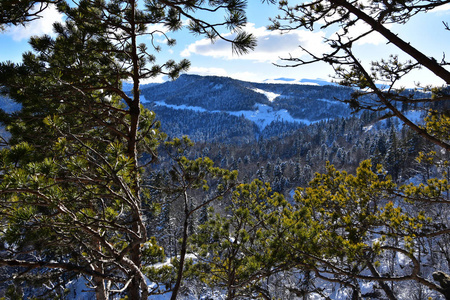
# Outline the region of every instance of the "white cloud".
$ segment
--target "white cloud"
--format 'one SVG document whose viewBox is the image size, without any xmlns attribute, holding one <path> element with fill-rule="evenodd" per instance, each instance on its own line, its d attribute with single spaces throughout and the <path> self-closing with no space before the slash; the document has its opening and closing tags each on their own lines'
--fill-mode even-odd
<svg viewBox="0 0 450 300">
<path fill-rule="evenodd" d="M 387 42 L 386 38 L 385 38 L 380 34 L 377 32 L 373 32 L 368 35 L 362 38 L 355 43 L 358 45 L 362 45 L 366 44 L 375 45 L 379 45 Z M 371 29 L 369 25 L 365 22 L 358 20 L 355 25 L 350 28 L 348 33 L 347 34 L 348 37 L 354 38 L 359 36 L 367 32 Z M 385 27 L 389 29 L 392 27 L 392 24 L 385 24 Z M 338 32 L 342 34 L 342 30 Z"/>
<path fill-rule="evenodd" d="M 254 82 L 261 82 L 264 78 L 261 79 L 261 74 L 251 72 L 247 71 L 239 72 L 230 72 L 222 68 L 218 68 L 210 67 L 212 68 L 200 67 L 191 67 L 188 72 L 188 74 L 194 74 L 204 76 L 214 76 L 229 77 L 240 80 Z"/>
<path fill-rule="evenodd" d="M 140 82 L 141 84 L 158 83 L 163 83 L 169 80 L 169 79 L 166 75 L 160 74 L 162 75 L 158 75 L 158 76 L 146 79 L 142 79 Z M 129 82 L 131 82 L 130 80 Z"/>
<path fill-rule="evenodd" d="M 231 44 L 222 40 L 217 40 L 214 44 L 208 39 L 199 40 L 194 43 L 189 45 L 182 51 L 181 56 L 188 57 L 194 54 L 232 60 L 236 59 L 247 60 L 251 60 L 261 62 L 274 62 L 281 57 L 287 57 L 291 54 L 294 58 L 307 54 L 298 47 L 300 45 L 309 51 L 314 52 L 318 51 L 323 52 L 325 46 L 323 43 L 324 32 L 313 32 L 302 30 L 297 30 L 282 34 L 277 32 L 269 31 L 264 27 L 255 28 L 253 24 L 249 23 L 245 30 L 254 34 L 258 41 L 257 47 L 248 54 L 239 56 L 232 53 Z M 230 38 L 230 34 L 225 36 Z"/>
<path fill-rule="evenodd" d="M 432 10 L 432 12 L 449 12 L 450 10 L 450 4 L 448 3 L 443 5 L 442 5 Z"/>
<path fill-rule="evenodd" d="M 189 74 L 193 74 L 205 76 L 211 75 L 220 76 L 229 76 L 226 70 L 221 68 L 216 68 L 196 67 L 191 67 L 188 72 Z"/>
<path fill-rule="evenodd" d="M 231 74 L 230 73 L 230 77 L 244 81 L 253 82 L 260 82 L 265 79 L 263 79 L 261 78 L 261 74 L 258 74 L 250 72 L 246 71 L 248 72 L 243 71 L 245 72 L 239 72 Z"/>
<path fill-rule="evenodd" d="M 54 5 L 50 5 L 47 9 L 45 9 L 41 15 L 41 18 L 38 19 L 26 24 L 25 26 L 18 26 L 12 27 L 8 29 L 7 34 L 12 36 L 13 40 L 18 41 L 30 38 L 31 36 L 47 34 L 53 34 L 53 23 L 58 22 L 62 22 L 63 18 L 63 15 L 59 13 Z"/>
<path fill-rule="evenodd" d="M 157 36 L 162 36 L 167 33 L 169 32 L 169 28 L 163 24 L 161 23 L 157 23 L 159 24 L 154 24 L 150 26 L 148 26 L 147 31 L 149 33 L 153 34 Z M 165 42 L 165 41 L 166 40 L 162 41 Z"/>
</svg>

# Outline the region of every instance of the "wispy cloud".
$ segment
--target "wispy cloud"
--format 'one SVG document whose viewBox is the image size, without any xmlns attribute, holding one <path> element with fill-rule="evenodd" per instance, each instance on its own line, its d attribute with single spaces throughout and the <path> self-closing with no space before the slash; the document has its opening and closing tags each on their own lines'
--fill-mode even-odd
<svg viewBox="0 0 450 300">
<path fill-rule="evenodd" d="M 204 76 L 216 76 L 229 77 L 246 81 L 250 81 L 259 82 L 261 81 L 261 74 L 246 71 L 230 72 L 222 68 L 217 68 L 213 67 L 209 68 L 205 67 L 191 67 L 188 72 L 190 74 L 194 74 Z"/>
<path fill-rule="evenodd" d="M 189 74 L 193 74 L 205 76 L 211 75 L 220 76 L 229 76 L 229 75 L 225 69 L 221 68 L 217 68 L 211 67 L 213 68 L 201 67 L 191 67 L 188 72 Z"/>
<path fill-rule="evenodd" d="M 62 22 L 64 16 L 58 12 L 55 6 L 50 5 L 47 9 L 43 11 L 40 18 L 29 23 L 24 26 L 16 26 L 9 28 L 6 34 L 12 36 L 13 40 L 17 41 L 21 41 L 29 38 L 36 35 L 51 34 L 53 33 L 53 23 L 58 22 Z"/>
<path fill-rule="evenodd" d="M 306 54 L 299 48 L 299 44 L 313 53 L 317 50 L 323 51 L 324 44 L 323 43 L 324 32 L 313 32 L 301 30 L 297 30 L 282 34 L 278 32 L 270 31 L 263 27 L 255 28 L 253 24 L 248 24 L 245 30 L 254 34 L 258 41 L 257 47 L 248 54 L 239 56 L 232 53 L 231 44 L 222 40 L 218 40 L 214 43 L 207 39 L 199 40 L 189 45 L 182 51 L 181 56 L 188 57 L 195 54 L 200 55 L 231 60 L 251 60 L 261 62 L 275 62 L 281 57 L 289 57 L 287 56 L 299 57 Z M 226 36 L 230 38 L 231 34 Z"/>
<path fill-rule="evenodd" d="M 449 3 L 439 6 L 431 11 L 432 12 L 446 12 L 446 13 L 450 12 L 450 4 Z"/>
<path fill-rule="evenodd" d="M 349 30 L 345 35 L 348 38 L 352 39 L 358 37 L 367 32 L 371 30 L 371 27 L 366 23 L 360 20 L 358 20 Z M 373 32 L 360 39 L 355 43 L 358 45 L 362 45 L 366 44 L 373 45 L 379 45 L 387 42 L 386 38 L 377 32 Z M 389 29 L 392 28 L 392 24 L 386 24 L 385 27 Z M 342 36 L 343 31 L 342 29 L 336 32 Z"/>
<path fill-rule="evenodd" d="M 168 33 L 169 32 L 169 28 L 163 24 L 159 23 L 158 24 L 154 24 L 148 27 L 147 29 L 147 33 L 152 34 L 156 36 L 162 36 Z"/>
</svg>

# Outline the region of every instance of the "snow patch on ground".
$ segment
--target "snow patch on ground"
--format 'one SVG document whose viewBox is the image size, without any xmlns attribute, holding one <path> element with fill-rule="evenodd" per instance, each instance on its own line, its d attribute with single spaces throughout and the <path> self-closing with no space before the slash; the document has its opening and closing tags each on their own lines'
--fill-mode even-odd
<svg viewBox="0 0 450 300">
<path fill-rule="evenodd" d="M 319 101 L 328 102 L 326 103 L 336 104 L 337 101 L 335 101 L 327 99 L 316 99 Z"/>
<path fill-rule="evenodd" d="M 263 104 L 257 104 L 254 111 L 246 111 L 226 112 L 232 115 L 239 116 L 243 116 L 247 119 L 253 122 L 261 129 L 263 129 L 271 123 L 271 122 L 276 121 L 303 123 L 307 125 L 314 123 L 309 120 L 303 119 L 297 119 L 292 117 L 287 110 L 275 110 L 271 107 L 267 105 Z"/>
<path fill-rule="evenodd" d="M 364 126 L 363 128 L 364 132 L 368 132 L 368 131 L 372 130 L 374 125 L 372 124 L 373 125 Z"/>
<path fill-rule="evenodd" d="M 163 106 L 177 110 L 190 110 L 198 112 L 206 112 L 207 110 L 201 107 L 194 106 L 180 105 L 174 105 L 168 104 L 163 101 L 155 101 L 154 103 L 159 106 Z"/>
<path fill-rule="evenodd" d="M 287 110 L 275 110 L 271 107 L 267 105 L 263 104 L 258 104 L 255 106 L 255 110 L 247 111 L 249 110 L 237 111 L 209 111 L 201 107 L 194 106 L 180 105 L 174 105 L 168 104 L 163 101 L 155 101 L 154 103 L 159 106 L 163 106 L 177 110 L 190 110 L 198 112 L 204 112 L 217 113 L 224 112 L 238 117 L 242 116 L 247 119 L 253 122 L 262 130 L 272 122 L 275 121 L 280 121 L 295 123 L 302 123 L 308 125 L 319 121 L 312 121 L 305 119 L 298 119 L 291 116 Z M 145 97 L 141 95 L 143 102 L 146 102 Z"/>
<path fill-rule="evenodd" d="M 153 300 L 167 300 L 171 299 L 172 293 L 173 292 L 168 292 L 168 293 L 157 295 L 152 295 L 147 298 L 150 300 L 150 299 Z"/>
<path fill-rule="evenodd" d="M 156 263 L 151 266 L 157 269 L 158 269 L 164 266 L 172 266 L 171 259 L 172 261 L 173 257 L 167 257 L 165 261 L 164 262 Z M 195 254 L 186 254 L 185 256 L 185 260 L 191 259 L 195 260 L 197 258 Z"/>
<path fill-rule="evenodd" d="M 254 90 L 252 91 L 265 95 L 270 102 L 273 102 L 276 98 L 280 96 L 280 94 L 278 94 L 271 92 L 266 91 L 261 89 L 255 88 L 250 90 Z"/>
<path fill-rule="evenodd" d="M 67 295 L 67 299 L 74 300 L 95 300 L 96 298 L 94 290 L 90 289 L 87 287 L 87 283 L 88 283 L 86 279 L 82 277 L 79 278 L 71 281 L 67 286 L 68 290 L 69 288 L 69 292 Z"/>
<path fill-rule="evenodd" d="M 414 110 L 410 110 L 403 113 L 407 119 L 408 119 L 414 123 L 419 124 L 424 124 L 424 120 L 425 116 L 423 111 Z M 376 124 L 378 125 L 385 126 L 387 121 L 385 120 L 381 120 L 376 123 L 368 125 L 363 128 L 365 132 L 372 130 Z M 399 126 L 397 126 L 397 130 L 401 130 L 402 126 L 404 126 L 403 122 L 400 119 Z"/>
</svg>

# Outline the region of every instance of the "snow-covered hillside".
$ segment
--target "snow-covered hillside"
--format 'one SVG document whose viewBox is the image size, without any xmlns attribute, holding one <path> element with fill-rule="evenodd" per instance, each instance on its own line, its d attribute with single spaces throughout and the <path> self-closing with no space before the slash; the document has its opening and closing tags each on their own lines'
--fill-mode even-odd
<svg viewBox="0 0 450 300">
<path fill-rule="evenodd" d="M 226 111 L 224 112 L 234 116 L 240 117 L 242 116 L 254 123 L 262 130 L 267 126 L 273 122 L 281 122 L 300 123 L 308 125 L 312 123 L 318 121 L 311 121 L 307 119 L 300 119 L 294 118 L 290 115 L 288 111 L 284 109 L 280 110 L 275 110 L 271 107 L 265 104 L 256 104 L 254 110 L 231 111 L 229 112 Z M 219 113 L 223 113 L 223 111 L 209 111 L 201 107 L 196 106 L 178 105 L 174 105 L 168 104 L 163 101 L 157 101 L 153 102 L 158 106 L 162 106 L 175 110 L 188 110 L 196 112 L 207 112 L 212 114 Z M 143 100 L 145 101 L 145 96 Z"/>
<path fill-rule="evenodd" d="M 348 106 L 337 99 L 347 99 L 353 90 L 347 88 L 332 86 L 317 86 L 288 83 L 259 83 L 240 81 L 225 77 L 188 75 L 182 75 L 178 80 L 162 84 L 150 86 L 142 89 L 142 93 L 144 105 L 155 111 L 163 125 L 163 129 L 170 134 L 188 134 L 195 140 L 197 135 L 201 140 L 208 135 L 218 138 L 240 135 L 248 135 L 250 139 L 259 136 L 270 125 L 272 134 L 280 134 L 284 131 L 296 128 L 324 120 L 347 117 L 351 114 Z M 220 128 L 230 132 L 222 134 Z M 200 118 L 202 123 L 195 125 Z M 230 127 L 238 127 L 233 131 Z M 214 130 L 214 134 L 210 130 Z"/>
<path fill-rule="evenodd" d="M 188 75 L 182 75 L 179 79 L 159 85 L 151 86 L 142 89 L 142 93 L 148 102 L 164 101 L 167 105 L 178 105 L 195 106 L 203 108 L 207 111 L 241 111 L 256 110 L 258 104 L 265 104 L 277 110 L 284 109 L 295 119 L 306 119 L 310 121 L 347 116 L 350 112 L 349 108 L 337 99 L 347 99 L 353 90 L 344 87 L 330 86 L 316 86 L 296 84 L 274 84 L 247 82 L 224 77 Z M 327 105 L 316 101 L 320 99 L 328 99 Z"/>
</svg>

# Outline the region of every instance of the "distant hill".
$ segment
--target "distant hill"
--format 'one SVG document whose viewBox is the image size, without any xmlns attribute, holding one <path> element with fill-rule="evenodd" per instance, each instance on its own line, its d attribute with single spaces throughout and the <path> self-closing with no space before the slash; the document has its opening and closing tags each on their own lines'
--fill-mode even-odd
<svg viewBox="0 0 450 300">
<path fill-rule="evenodd" d="M 133 88 L 133 84 L 129 82 L 122 82 L 122 87 L 123 91 L 129 92 Z M 145 84 L 141 84 L 140 88 L 142 89 L 145 88 L 152 86 L 158 85 L 160 83 L 149 83 Z"/>
<path fill-rule="evenodd" d="M 247 110 L 255 110 L 256 106 L 260 104 L 268 105 L 275 110 L 286 109 L 293 118 L 304 119 L 311 121 L 315 121 L 331 117 L 348 116 L 349 110 L 346 105 L 336 100 L 348 98 L 353 90 L 349 88 L 329 85 L 325 86 L 316 86 L 307 84 L 257 83 L 237 80 L 226 77 L 190 75 L 183 75 L 177 80 L 147 87 L 142 89 L 142 93 L 148 102 L 155 102 L 162 101 L 166 104 L 172 105 L 198 107 L 202 108 L 208 111 L 226 111 L 231 112 Z"/>
<path fill-rule="evenodd" d="M 338 84 L 336 83 L 330 82 L 324 79 L 304 79 L 296 80 L 298 79 L 279 77 L 281 78 L 270 79 L 264 80 L 264 83 L 269 83 L 282 84 L 286 83 L 295 84 L 309 85 L 324 86 L 329 85 L 338 86 Z"/>
<path fill-rule="evenodd" d="M 173 136 L 189 135 L 194 141 L 212 141 L 228 143 L 246 143 L 251 142 L 261 137 L 284 136 L 306 125 L 324 120 L 349 117 L 350 113 L 348 106 L 337 99 L 347 99 L 353 91 L 349 88 L 329 85 L 294 84 L 289 78 L 280 78 L 279 81 L 285 83 L 260 83 L 248 82 L 225 77 L 212 76 L 182 75 L 176 80 L 163 83 L 142 85 L 141 90 L 144 105 L 155 112 L 162 125 L 162 130 Z M 3 96 L 0 100 L 0 107 L 8 112 L 18 109 L 18 105 Z M 123 87 L 126 92 L 130 89 L 130 84 L 124 83 Z"/>
<path fill-rule="evenodd" d="M 315 122 L 349 116 L 351 111 L 346 104 L 342 103 L 337 99 L 347 99 L 353 91 L 349 88 L 329 85 L 323 86 L 305 84 L 279 83 L 258 83 L 242 81 L 226 77 L 189 75 L 182 75 L 179 79 L 161 84 L 146 87 L 141 90 L 145 106 L 155 111 L 163 125 L 163 129 L 171 135 L 187 134 L 195 140 L 209 140 L 218 138 L 225 139 L 233 137 L 234 141 L 240 133 L 244 139 L 253 139 L 270 131 L 272 135 L 283 135 L 286 130 L 291 130 Z M 282 127 L 284 131 L 280 133 Z"/>
</svg>

